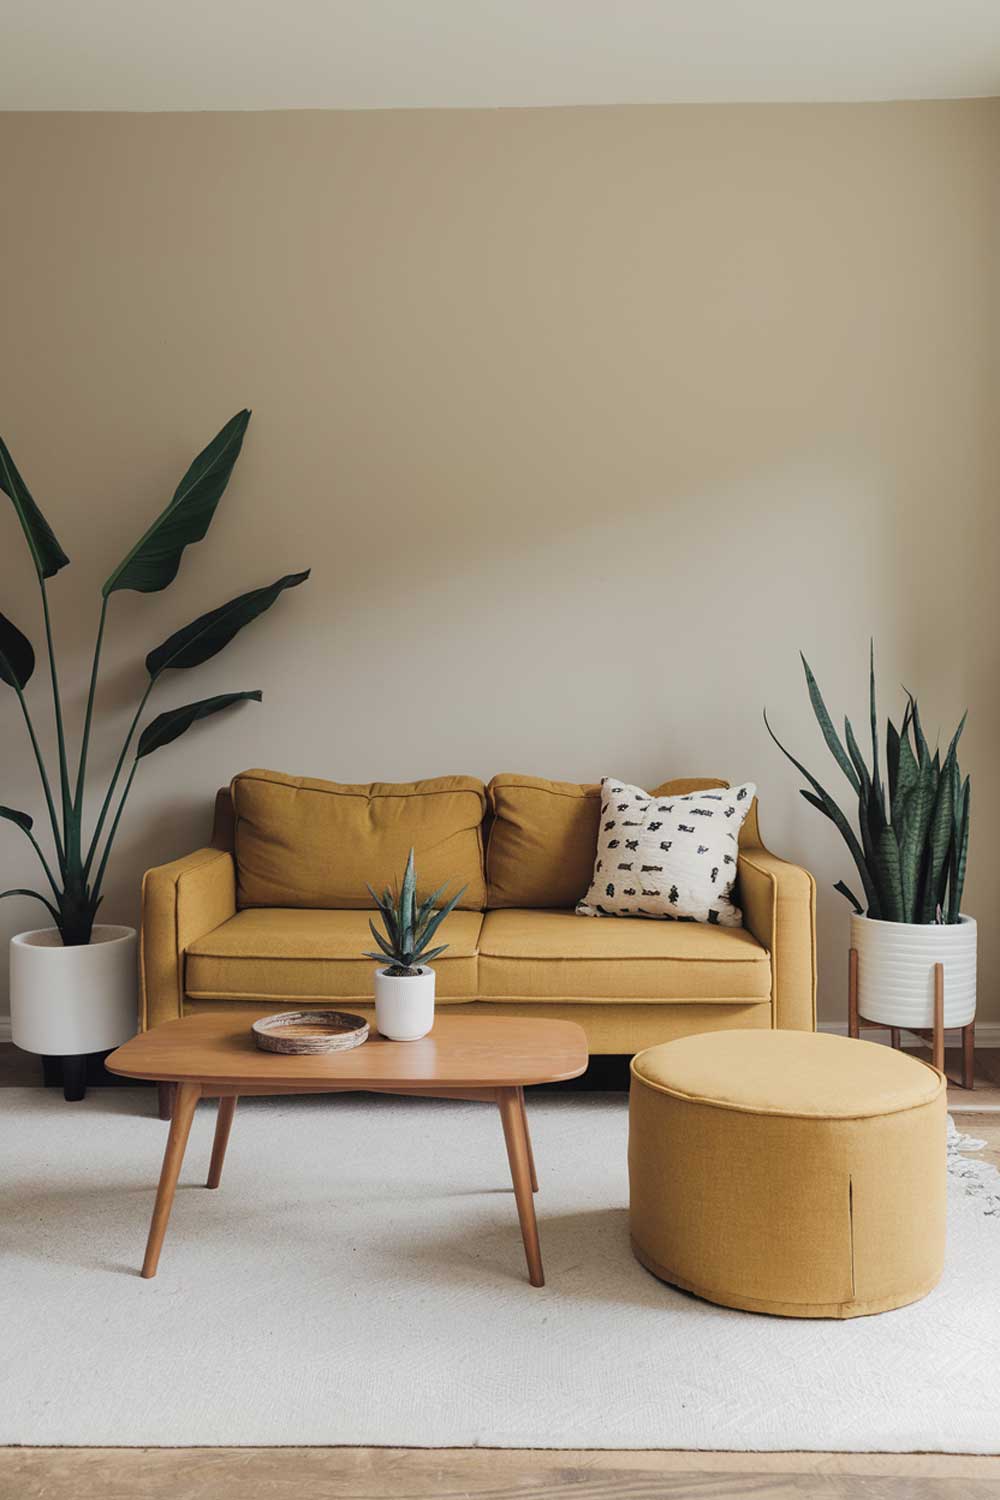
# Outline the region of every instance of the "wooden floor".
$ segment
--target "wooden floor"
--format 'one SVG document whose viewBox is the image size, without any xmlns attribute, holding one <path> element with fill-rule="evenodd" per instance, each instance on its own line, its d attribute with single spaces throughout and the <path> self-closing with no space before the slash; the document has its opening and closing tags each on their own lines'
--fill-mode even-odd
<svg viewBox="0 0 1000 1500">
<path fill-rule="evenodd" d="M 996 1500 L 1000 1495 L 1000 1459 L 925 1455 L 704 1454 L 639 1452 L 533 1452 L 505 1450 L 270 1449 L 0 1449 L 0 1496 L 5 1500 L 349 1500 L 548 1500 L 557 1496 L 570 1500 L 711 1500 L 735 1495 L 756 1500 L 915 1500 Z"/>
<path fill-rule="evenodd" d="M 761 1500 L 969 1500 L 1000 1500 L 1000 1458 L 933 1455 L 770 1454 L 662 1452 L 275 1448 L 146 1449 L 0 1448 L 0 1500 L 303 1500 L 349 1500 L 451 1500 L 548 1500 L 556 1495 L 579 1500 L 715 1500 L 733 1495 Z M 1000 1050 L 978 1052 L 976 1090 L 949 1089 L 949 1106 L 963 1132 L 988 1142 L 981 1154 L 1000 1168 Z M 39 1062 L 7 1044 L 0 1044 L 0 1087 L 40 1084 Z M 946 1059 L 954 1077 L 960 1062 L 956 1053 Z M 150 1089 L 150 1114 L 155 1111 L 155 1091 Z M 998 1379 L 996 1371 L 983 1371 L 983 1379 Z"/>
</svg>

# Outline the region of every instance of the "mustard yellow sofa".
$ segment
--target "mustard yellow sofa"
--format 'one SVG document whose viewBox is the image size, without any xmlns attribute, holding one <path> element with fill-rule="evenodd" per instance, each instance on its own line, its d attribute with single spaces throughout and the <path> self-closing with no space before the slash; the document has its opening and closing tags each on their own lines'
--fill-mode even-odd
<svg viewBox="0 0 1000 1500">
<path fill-rule="evenodd" d="M 448 951 L 436 961 L 438 1005 L 479 1013 L 571 1019 L 584 1027 L 592 1053 L 629 1054 L 682 1035 L 736 1027 L 811 1030 L 815 1027 L 815 885 L 810 873 L 775 856 L 761 842 L 755 801 L 740 837 L 736 894 L 746 926 L 736 929 L 683 921 L 578 917 L 572 909 L 591 881 L 598 826 L 601 787 L 504 774 L 488 784 L 460 775 L 406 784 L 346 785 L 251 769 L 217 795 L 212 844 L 146 873 L 142 887 L 140 1024 L 144 1029 L 198 1010 L 339 1006 L 371 1016 L 374 966 L 361 952 L 372 945 L 367 923 L 372 909 L 365 882 L 379 889 L 399 874 L 412 845 L 421 889 L 465 885 L 463 896 L 438 933 Z M 667 781 L 653 791 L 658 796 L 726 786 L 716 778 Z"/>
</svg>

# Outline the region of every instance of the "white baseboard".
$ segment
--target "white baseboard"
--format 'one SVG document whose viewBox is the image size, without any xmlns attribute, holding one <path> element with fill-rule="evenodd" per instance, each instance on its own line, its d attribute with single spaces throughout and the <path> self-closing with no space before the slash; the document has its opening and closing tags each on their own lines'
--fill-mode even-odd
<svg viewBox="0 0 1000 1500">
<path fill-rule="evenodd" d="M 1000 1048 L 1000 1023 L 976 1023 L 976 1048 Z M 864 1039 L 888 1044 L 890 1037 L 889 1028 L 865 1027 L 862 1032 Z M 819 1021 L 816 1026 L 819 1031 L 843 1035 L 847 1035 L 847 1022 Z M 947 1029 L 945 1034 L 946 1046 L 960 1046 L 961 1032 L 958 1030 Z M 904 1030 L 903 1037 L 905 1045 L 914 1045 L 922 1039 Z"/>
</svg>

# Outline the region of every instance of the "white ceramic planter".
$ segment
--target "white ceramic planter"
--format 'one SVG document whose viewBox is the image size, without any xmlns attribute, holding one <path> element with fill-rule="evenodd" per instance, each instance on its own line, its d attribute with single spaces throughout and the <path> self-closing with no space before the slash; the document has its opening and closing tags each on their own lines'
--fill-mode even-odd
<svg viewBox="0 0 1000 1500">
<path fill-rule="evenodd" d="M 410 976 L 391 976 L 383 967 L 375 970 L 375 1010 L 378 1033 L 390 1039 L 400 1041 L 412 1041 L 420 1039 L 432 1029 L 434 1021 L 435 973 L 431 967 L 421 967 L 418 974 Z"/>
<path fill-rule="evenodd" d="M 963 915 L 956 925 L 894 923 L 852 914 L 851 919 L 851 946 L 858 951 L 858 1009 L 862 1018 L 898 1028 L 931 1029 L 934 1021 L 934 964 L 944 965 L 944 1026 L 950 1028 L 963 1027 L 973 1020 L 976 1011 L 977 925 L 974 919 Z"/>
<path fill-rule="evenodd" d="M 116 1047 L 135 1034 L 137 1027 L 137 981 L 136 932 L 127 926 L 95 925 L 90 944 L 65 947 L 56 927 L 24 932 L 13 937 L 10 946 L 10 973 L 12 1040 L 23 1050 L 49 1056 L 76 1056 Z"/>
</svg>

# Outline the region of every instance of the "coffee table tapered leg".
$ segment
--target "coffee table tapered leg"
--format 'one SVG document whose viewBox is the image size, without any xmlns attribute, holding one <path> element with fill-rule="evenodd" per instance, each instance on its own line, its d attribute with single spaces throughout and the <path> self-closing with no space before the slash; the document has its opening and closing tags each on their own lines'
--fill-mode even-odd
<svg viewBox="0 0 1000 1500">
<path fill-rule="evenodd" d="M 515 1196 L 531 1285 L 539 1287 L 544 1286 L 544 1279 L 531 1184 L 530 1158 L 522 1105 L 517 1087 L 497 1089 L 497 1099 L 503 1126 Z"/>
<path fill-rule="evenodd" d="M 206 1186 L 213 1189 L 219 1187 L 228 1142 L 237 1102 L 237 1096 L 219 1098 L 217 1120 L 210 1166 Z"/>
<path fill-rule="evenodd" d="M 538 1192 L 538 1182 L 526 1110 L 524 1090 L 522 1086 L 518 1091 L 520 1107 L 524 1128 L 524 1132 L 527 1148 L 531 1187 L 533 1192 Z"/>
<path fill-rule="evenodd" d="M 181 1083 L 177 1091 L 141 1276 L 147 1279 L 155 1277 L 159 1258 L 195 1109 L 201 1090 L 200 1085 L 195 1083 Z"/>
</svg>

